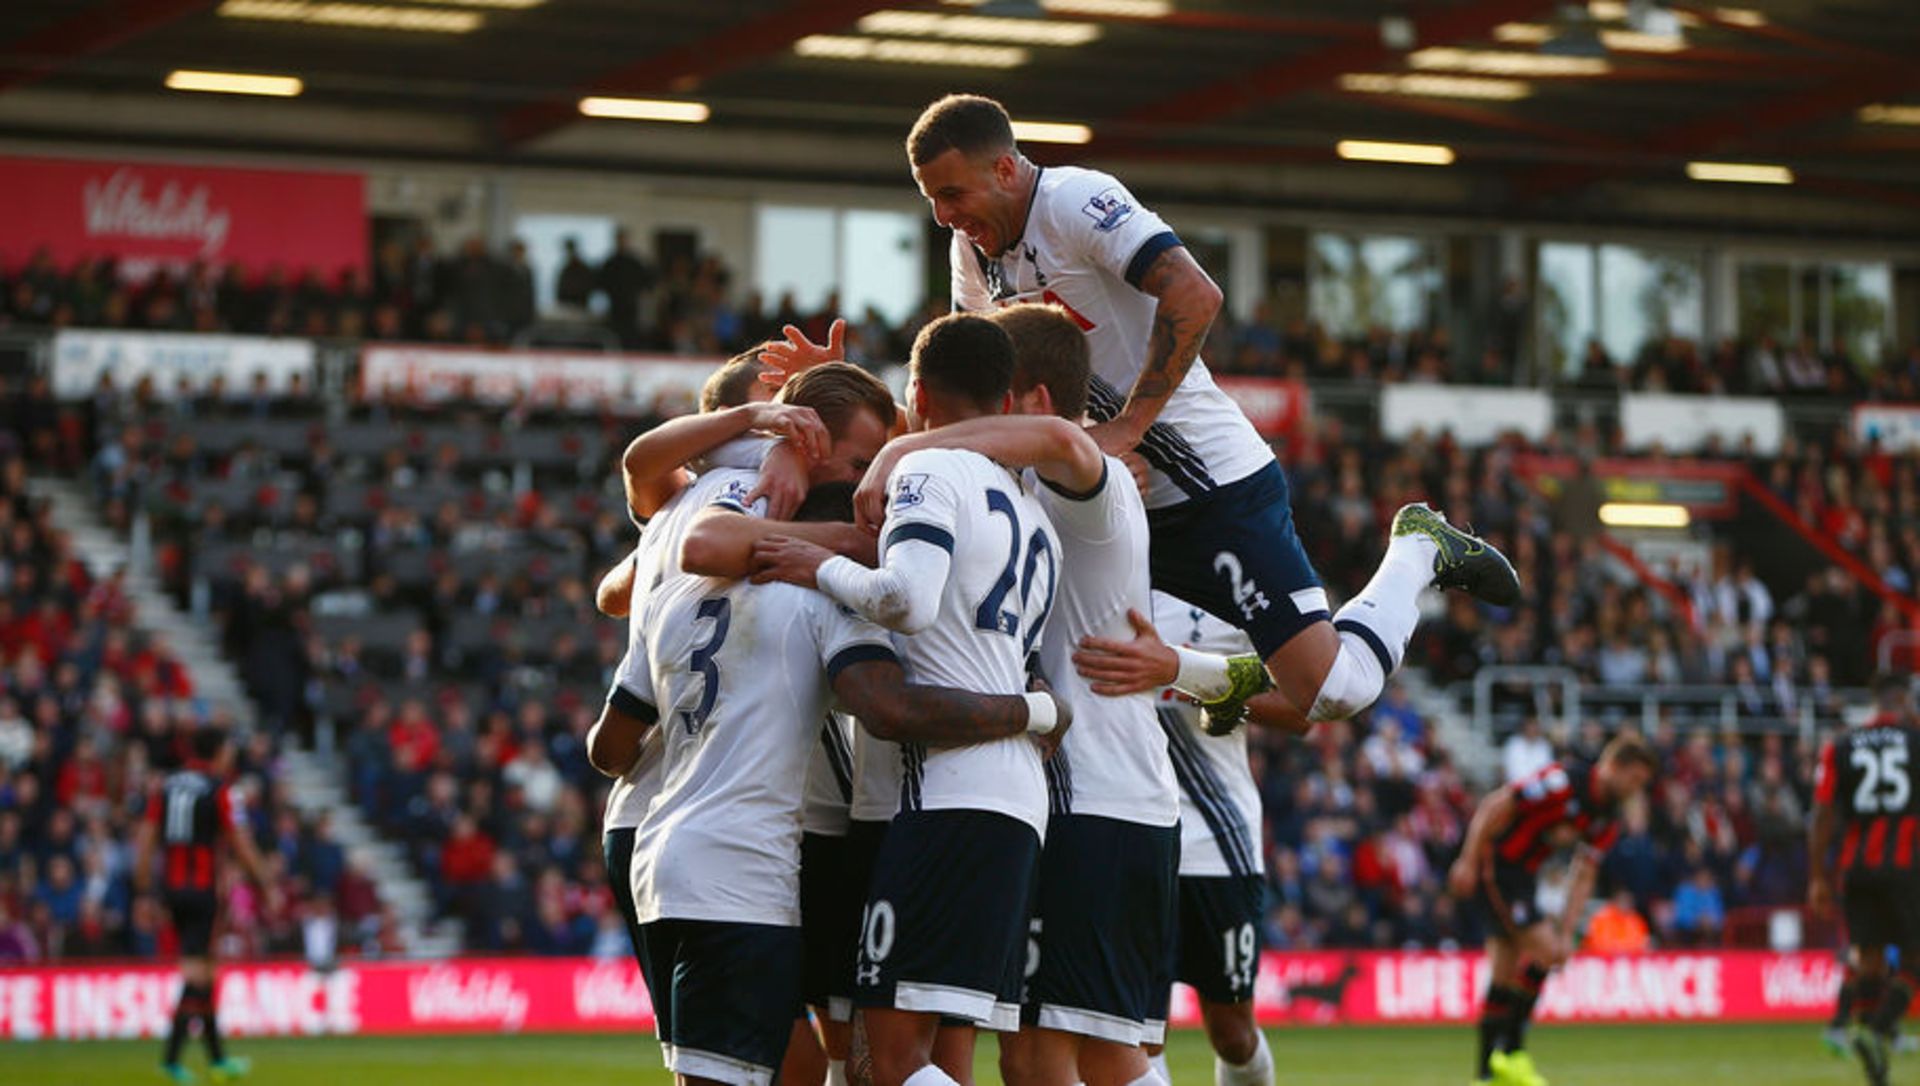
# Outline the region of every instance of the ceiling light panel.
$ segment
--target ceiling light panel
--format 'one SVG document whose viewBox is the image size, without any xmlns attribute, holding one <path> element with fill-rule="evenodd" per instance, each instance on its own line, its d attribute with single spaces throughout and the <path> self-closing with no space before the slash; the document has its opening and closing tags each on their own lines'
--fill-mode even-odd
<svg viewBox="0 0 1920 1086">
<path fill-rule="evenodd" d="M 1438 166 L 1452 165 L 1456 158 L 1454 150 L 1446 145 L 1419 144 L 1361 140 L 1342 140 L 1337 143 L 1336 152 L 1342 158 L 1347 160 Z"/>
<path fill-rule="evenodd" d="M 1091 141 L 1093 133 L 1091 128 L 1083 124 L 1021 120 L 1011 121 L 1014 136 L 1017 141 L 1072 144 L 1085 144 Z"/>
<path fill-rule="evenodd" d="M 1784 185 L 1793 184 L 1795 179 L 1791 170 L 1785 166 L 1758 164 L 1696 161 L 1687 163 L 1686 172 L 1691 179 L 1699 181 Z"/>
<path fill-rule="evenodd" d="M 1483 75 L 1523 77 L 1532 76 L 1580 76 L 1604 74 L 1611 70 L 1611 63 L 1606 58 L 1529 53 L 1505 50 L 1480 50 L 1450 47 L 1432 47 L 1415 51 L 1408 56 L 1408 64 L 1415 69 L 1452 71 Z"/>
<path fill-rule="evenodd" d="M 864 16 L 857 24 L 858 29 L 867 34 L 1026 45 L 1073 46 L 1088 44 L 1101 36 L 1101 27 L 1090 23 L 893 10 L 884 10 Z"/>
<path fill-rule="evenodd" d="M 183 69 L 171 72 L 165 79 L 165 86 L 175 90 L 280 97 L 296 97 L 303 91 L 303 82 L 297 77 Z"/>
<path fill-rule="evenodd" d="M 582 114 L 590 117 L 687 123 L 705 122 L 710 116 L 710 107 L 700 102 L 611 97 L 586 97 L 579 100 L 578 107 Z"/>
<path fill-rule="evenodd" d="M 1173 12 L 1174 4 L 1168 0 L 1040 0 L 1040 6 L 1048 13 L 1143 19 L 1163 18 Z M 958 7 L 979 7 L 987 0 L 943 0 L 947 5 Z"/>
<path fill-rule="evenodd" d="M 1768 25 L 1769 20 L 1762 12 L 1752 9 L 1728 7 L 1713 8 L 1713 15 L 1720 21 L 1728 24 L 1752 28 Z"/>
<path fill-rule="evenodd" d="M 1920 125 L 1920 105 L 1876 104 L 1861 108 L 1859 115 L 1861 121 L 1869 123 L 1911 125 Z"/>
<path fill-rule="evenodd" d="M 1030 55 L 1024 47 L 999 46 L 831 35 L 813 35 L 801 39 L 793 46 L 797 55 L 812 58 L 889 63 L 1008 69 L 1021 66 L 1028 62 Z"/>
<path fill-rule="evenodd" d="M 1526 98 L 1532 94 L 1531 84 L 1517 80 L 1433 74 L 1350 73 L 1340 76 L 1339 85 L 1344 90 L 1361 93 L 1388 94 L 1480 100 L 1511 101 Z"/>
<path fill-rule="evenodd" d="M 470 33 L 483 25 L 486 16 L 480 12 L 367 3 L 315 2 L 308 0 L 225 0 L 216 13 L 223 17 L 369 29 L 440 33 Z"/>
</svg>

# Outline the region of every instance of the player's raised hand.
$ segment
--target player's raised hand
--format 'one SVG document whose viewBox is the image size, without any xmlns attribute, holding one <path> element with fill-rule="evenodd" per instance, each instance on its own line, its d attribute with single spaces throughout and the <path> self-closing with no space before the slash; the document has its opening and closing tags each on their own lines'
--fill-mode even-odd
<svg viewBox="0 0 1920 1086">
<path fill-rule="evenodd" d="M 768 501 L 767 518 L 771 520 L 790 520 L 804 500 L 810 485 L 809 465 L 804 453 L 790 442 L 783 441 L 770 450 L 763 461 L 757 483 L 746 498 L 749 506 L 763 498 Z"/>
<path fill-rule="evenodd" d="M 832 438 L 824 423 L 812 408 L 798 405 L 767 402 L 749 405 L 750 429 L 782 438 L 802 452 L 809 463 L 819 463 L 831 454 Z"/>
<path fill-rule="evenodd" d="M 786 343 L 773 342 L 759 353 L 758 359 L 766 369 L 760 376 L 761 382 L 777 388 L 783 386 L 789 378 L 812 367 L 828 362 L 844 360 L 845 319 L 835 319 L 829 327 L 828 342 L 824 345 L 813 343 L 797 326 L 789 325 L 782 328 Z"/>
<path fill-rule="evenodd" d="M 784 536 L 770 536 L 755 542 L 752 555 L 753 571 L 751 580 L 755 585 L 778 581 L 817 589 L 817 571 L 824 562 L 834 555 L 827 549 L 797 538 Z"/>
<path fill-rule="evenodd" d="M 1095 693 L 1105 696 L 1120 696 L 1154 690 L 1171 684 L 1179 673 L 1179 660 L 1174 651 L 1162 641 L 1148 618 L 1136 610 L 1129 610 L 1128 619 L 1136 636 L 1124 641 L 1090 636 L 1083 638 L 1072 659 L 1076 669 Z"/>
</svg>

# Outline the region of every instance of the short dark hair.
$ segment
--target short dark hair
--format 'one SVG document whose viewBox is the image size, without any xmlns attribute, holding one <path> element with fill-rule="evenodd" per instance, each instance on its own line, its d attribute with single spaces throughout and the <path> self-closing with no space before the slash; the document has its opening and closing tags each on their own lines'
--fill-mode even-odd
<svg viewBox="0 0 1920 1086">
<path fill-rule="evenodd" d="M 208 724 L 199 728 L 192 733 L 190 741 L 190 750 L 194 760 L 202 762 L 212 762 L 226 746 L 229 738 L 225 728 Z"/>
<path fill-rule="evenodd" d="M 723 408 L 739 406 L 748 402 L 753 385 L 758 379 L 764 368 L 758 357 L 762 350 L 772 345 L 769 340 L 736 354 L 712 373 L 703 384 L 699 398 L 699 411 L 709 413 Z"/>
<path fill-rule="evenodd" d="M 995 100 L 978 95 L 952 94 L 938 100 L 926 107 L 908 134 L 906 148 L 910 163 L 915 166 L 925 165 L 952 149 L 970 157 L 984 153 L 1010 151 L 1016 146 L 1010 118 L 1003 106 Z"/>
<path fill-rule="evenodd" d="M 1091 375 L 1090 352 L 1084 332 L 1066 311 L 1057 305 L 1028 303 L 997 310 L 988 318 L 1010 336 L 1016 360 L 1011 389 L 1019 396 L 1039 386 L 1047 387 L 1057 416 L 1078 421 L 1086 412 Z"/>
<path fill-rule="evenodd" d="M 854 519 L 854 509 L 853 500 L 856 488 L 856 483 L 843 481 L 817 484 L 810 489 L 794 515 L 795 522 L 824 522 L 851 523 Z"/>
<path fill-rule="evenodd" d="M 1640 765 L 1644 767 L 1651 773 L 1658 773 L 1660 766 L 1659 756 L 1643 737 L 1633 732 L 1623 732 L 1609 741 L 1603 749 L 1600 761 L 1620 766 Z"/>
<path fill-rule="evenodd" d="M 871 411 L 887 431 L 892 431 L 897 415 L 895 400 L 886 385 L 867 371 L 846 362 L 830 362 L 816 366 L 790 378 L 775 397 L 780 402 L 813 408 L 834 438 L 842 436 L 858 411 L 864 408 Z"/>
<path fill-rule="evenodd" d="M 982 412 L 997 411 L 1011 388 L 1015 364 L 1013 344 L 1005 331 L 989 319 L 965 313 L 952 313 L 928 323 L 917 335 L 910 356 L 910 372 L 930 396 L 944 400 L 960 400 Z"/>
</svg>

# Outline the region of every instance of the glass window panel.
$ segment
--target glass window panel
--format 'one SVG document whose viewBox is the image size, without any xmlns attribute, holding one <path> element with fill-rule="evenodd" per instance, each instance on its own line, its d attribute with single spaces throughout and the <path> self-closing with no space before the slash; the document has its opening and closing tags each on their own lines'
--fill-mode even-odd
<svg viewBox="0 0 1920 1086">
<path fill-rule="evenodd" d="M 1740 266 L 1737 275 L 1738 305 L 1738 331 L 1743 338 L 1756 341 L 1763 337 L 1772 337 L 1778 342 L 1791 338 L 1793 281 L 1789 267 L 1784 264 L 1747 263 Z"/>
<path fill-rule="evenodd" d="M 790 294 L 801 313 L 817 310 L 834 287 L 832 271 L 838 266 L 836 214 L 833 209 L 764 205 L 756 210 L 756 262 L 754 282 L 770 311 L 777 310 L 784 295 Z"/>
<path fill-rule="evenodd" d="M 1608 245 L 1600 248 L 1600 337 L 1609 355 L 1617 361 L 1633 361 L 1648 347 L 1673 335 L 1698 341 L 1704 327 L 1702 273 L 1698 257 L 1690 253 Z"/>
<path fill-rule="evenodd" d="M 569 238 L 576 240 L 581 258 L 596 269 L 612 252 L 617 225 L 612 217 L 558 214 L 530 214 L 519 216 L 515 224 L 515 236 L 527 244 L 529 264 L 533 270 L 537 303 L 543 310 L 553 305 L 555 289 L 559 273 L 565 262 L 564 244 Z M 595 293 L 592 304 L 598 309 L 604 309 L 604 297 Z"/>
<path fill-rule="evenodd" d="M 1885 263 L 1837 263 L 1829 266 L 1832 337 L 1836 345 L 1843 347 L 1855 364 L 1877 365 L 1886 349 L 1888 315 L 1892 310 L 1893 286 L 1891 266 Z"/>
<path fill-rule="evenodd" d="M 889 211 L 849 210 L 840 215 L 842 312 L 855 320 L 864 315 L 868 307 L 875 308 L 890 324 L 902 324 L 922 305 L 924 290 L 925 235 L 919 215 Z"/>
<path fill-rule="evenodd" d="M 1310 238 L 1309 305 L 1314 318 L 1333 335 L 1359 335 L 1378 325 L 1394 332 L 1428 327 L 1439 308 L 1439 296 L 1443 279 L 1436 246 L 1421 238 L 1381 235 L 1353 235 L 1317 232 Z"/>
<path fill-rule="evenodd" d="M 1588 340 L 1596 335 L 1597 319 L 1594 310 L 1594 271 L 1591 246 L 1563 243 L 1544 243 L 1539 246 L 1538 300 L 1542 346 L 1547 355 L 1547 369 L 1553 373 L 1572 374 L 1580 370 Z"/>
</svg>

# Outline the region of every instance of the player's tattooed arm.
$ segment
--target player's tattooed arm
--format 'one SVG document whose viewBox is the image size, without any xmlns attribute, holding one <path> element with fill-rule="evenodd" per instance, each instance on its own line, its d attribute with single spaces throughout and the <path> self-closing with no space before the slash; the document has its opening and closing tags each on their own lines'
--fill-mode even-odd
<svg viewBox="0 0 1920 1086">
<path fill-rule="evenodd" d="M 864 729 L 877 738 L 894 742 L 909 741 L 944 747 L 968 745 L 1023 735 L 1031 725 L 1029 704 L 1022 695 L 986 695 L 949 688 L 906 683 L 903 671 L 896 662 L 876 660 L 854 664 L 842 669 L 834 680 L 834 691 L 842 707 L 857 718 Z M 1070 725 L 1072 715 L 1066 702 L 1050 691 L 1044 695 L 1054 702 L 1057 722 L 1049 729 L 1049 737 L 1063 733 Z"/>
<path fill-rule="evenodd" d="M 1221 291 L 1184 246 L 1174 246 L 1153 259 L 1140 279 L 1139 289 L 1159 300 L 1142 369 L 1119 416 L 1092 429 L 1103 450 L 1116 455 L 1136 447 L 1193 364 L 1224 299 Z"/>
</svg>

